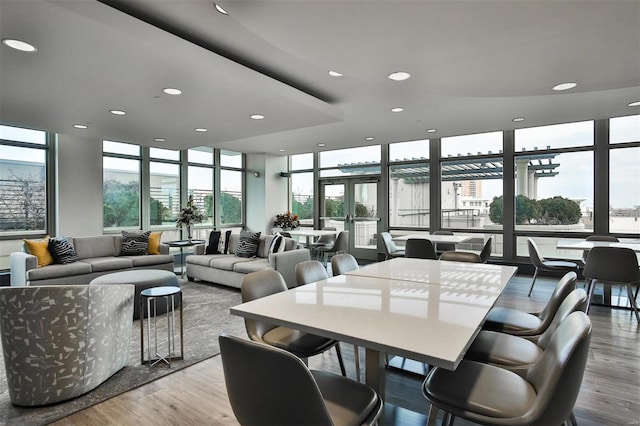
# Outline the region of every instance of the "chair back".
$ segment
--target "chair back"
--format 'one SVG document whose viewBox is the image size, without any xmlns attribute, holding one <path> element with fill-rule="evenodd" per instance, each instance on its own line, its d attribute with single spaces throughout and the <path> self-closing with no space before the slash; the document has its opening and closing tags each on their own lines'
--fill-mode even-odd
<svg viewBox="0 0 640 426">
<path fill-rule="evenodd" d="M 349 247 L 349 231 L 344 230 L 346 231 L 341 231 L 337 236 L 336 240 L 333 247 L 331 251 L 336 253 L 340 252 L 344 252 L 348 251 Z"/>
<path fill-rule="evenodd" d="M 537 395 L 532 407 L 527 413 L 527 419 L 532 420 L 531 424 L 562 424 L 570 417 L 580 390 L 588 356 L 592 327 L 588 316 L 583 312 L 572 313 L 560 324 L 539 360 L 527 371 L 526 379 L 534 388 Z"/>
<path fill-rule="evenodd" d="M 296 265 L 295 270 L 296 278 L 298 286 L 327 279 L 328 275 L 326 270 L 322 263 L 316 260 L 310 260 L 308 261 L 301 262 Z"/>
<path fill-rule="evenodd" d="M 246 274 L 242 279 L 241 284 L 241 297 L 243 303 L 264 297 L 273 294 L 287 290 L 286 284 L 279 272 L 269 269 Z M 263 335 L 277 326 L 262 321 L 245 318 L 245 326 L 249 339 L 257 341 L 263 341 Z"/>
<path fill-rule="evenodd" d="M 614 236 L 604 235 L 593 235 L 586 238 L 586 241 L 591 241 L 612 242 L 619 242 L 618 238 Z M 584 250 L 582 254 L 582 260 L 586 265 L 586 261 L 589 251 L 589 250 Z"/>
<path fill-rule="evenodd" d="M 537 268 L 543 268 L 545 267 L 543 263 L 545 259 L 541 256 L 536 243 L 531 238 L 527 238 L 528 252 L 531 259 L 533 265 Z"/>
<path fill-rule="evenodd" d="M 331 259 L 331 263 L 333 276 L 341 275 L 349 271 L 355 270 L 359 268 L 356 258 L 352 255 L 347 253 L 335 255 Z"/>
<path fill-rule="evenodd" d="M 563 301 L 576 287 L 577 274 L 572 271 L 565 274 L 558 282 L 548 302 L 543 309 L 538 315 L 542 322 L 539 329 L 543 330 L 546 329 L 552 320 Z"/>
<path fill-rule="evenodd" d="M 490 257 L 492 249 L 492 237 L 489 237 L 489 238 L 485 243 L 479 255 L 480 255 L 481 261 L 483 263 L 487 263 Z"/>
<path fill-rule="evenodd" d="M 391 234 L 388 232 L 383 232 L 379 234 L 379 235 L 385 255 L 388 257 L 398 250 L 398 249 L 394 242 L 393 242 Z"/>
<path fill-rule="evenodd" d="M 583 274 L 587 279 L 594 279 L 602 282 L 631 284 L 640 282 L 640 271 L 636 254 L 632 249 L 619 247 L 594 247 L 589 251 L 585 268 Z"/>
<path fill-rule="evenodd" d="M 578 311 L 585 312 L 587 307 L 587 292 L 580 288 L 577 288 L 570 293 L 562 302 L 549 326 L 539 337 L 535 343 L 543 349 L 547 347 L 554 333 L 561 323 L 572 313 Z"/>
<path fill-rule="evenodd" d="M 456 249 L 456 245 L 452 243 L 438 243 L 437 246 L 439 252 L 443 252 L 455 250 Z M 439 230 L 431 232 L 432 235 L 454 235 L 453 231 Z"/>
<path fill-rule="evenodd" d="M 436 261 L 437 257 L 433 244 L 430 240 L 426 239 L 408 239 L 406 243 L 405 250 L 405 257 L 409 258 L 432 259 Z"/>
<path fill-rule="evenodd" d="M 301 359 L 288 352 L 271 346 L 242 339 L 222 333 L 219 337 L 219 341 L 224 374 L 227 391 L 233 411 L 240 424 L 245 425 L 326 425 L 333 424 L 319 388 L 313 376 Z"/>
<path fill-rule="evenodd" d="M 470 252 L 454 251 L 448 251 L 441 254 L 439 260 L 448 261 L 452 261 L 474 263 L 482 263 L 480 256 L 478 254 Z"/>
<path fill-rule="evenodd" d="M 329 245 L 334 243 L 336 239 L 336 234 L 331 234 L 327 235 L 322 235 L 317 238 L 314 242 L 313 244 L 316 245 Z M 325 227 L 321 229 L 323 230 L 327 230 L 336 231 L 336 227 Z"/>
</svg>

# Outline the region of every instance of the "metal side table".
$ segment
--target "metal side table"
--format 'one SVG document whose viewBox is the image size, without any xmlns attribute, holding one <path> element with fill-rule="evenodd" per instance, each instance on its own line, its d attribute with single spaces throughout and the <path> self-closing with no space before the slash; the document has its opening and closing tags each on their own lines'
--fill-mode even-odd
<svg viewBox="0 0 640 426">
<path fill-rule="evenodd" d="M 154 287 L 145 289 L 140 292 L 140 313 L 141 349 L 141 364 L 149 364 L 150 368 L 161 362 L 166 363 L 170 368 L 172 360 L 182 360 L 184 355 L 183 348 L 183 312 L 182 293 L 180 287 L 166 286 L 162 287 Z M 159 351 L 158 329 L 157 302 L 160 298 L 164 299 L 167 305 L 167 349 L 166 354 L 161 354 Z M 180 349 L 179 356 L 176 352 L 176 333 L 175 324 L 176 320 L 175 316 L 176 312 L 176 297 L 179 298 L 180 344 Z M 145 312 L 144 307 L 146 303 L 146 329 L 147 327 L 146 346 L 147 356 L 145 359 Z M 151 336 L 153 333 L 153 352 L 152 349 Z"/>
</svg>

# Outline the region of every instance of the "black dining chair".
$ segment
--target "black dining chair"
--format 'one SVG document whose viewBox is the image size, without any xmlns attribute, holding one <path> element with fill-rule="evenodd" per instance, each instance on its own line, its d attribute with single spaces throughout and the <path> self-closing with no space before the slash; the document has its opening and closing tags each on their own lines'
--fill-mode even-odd
<svg viewBox="0 0 640 426">
<path fill-rule="evenodd" d="M 541 255 L 535 242 L 530 237 L 527 240 L 529 255 L 535 269 L 530 289 L 528 295 L 530 297 L 536 281 L 539 271 L 558 272 L 568 272 L 573 271 L 577 272 L 579 269 L 579 265 L 575 262 L 560 260 L 547 260 Z"/>
<path fill-rule="evenodd" d="M 405 250 L 405 258 L 412 258 L 427 259 L 436 260 L 437 258 L 436 252 L 433 244 L 430 240 L 426 239 L 415 239 L 411 238 L 406 241 Z"/>
</svg>

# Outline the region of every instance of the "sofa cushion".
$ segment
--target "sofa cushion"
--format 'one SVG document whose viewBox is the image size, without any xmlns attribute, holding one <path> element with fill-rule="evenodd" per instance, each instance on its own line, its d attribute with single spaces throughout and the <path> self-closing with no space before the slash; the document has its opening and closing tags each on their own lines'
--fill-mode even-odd
<svg viewBox="0 0 640 426">
<path fill-rule="evenodd" d="M 285 237 L 285 251 L 295 250 L 298 246 L 298 242 L 294 239 Z"/>
<path fill-rule="evenodd" d="M 238 245 L 236 249 L 236 256 L 240 257 L 249 258 L 253 258 L 257 256 L 258 252 L 258 248 L 260 244 L 260 240 L 261 232 L 249 232 L 243 231 L 240 235 L 240 239 Z M 264 241 L 263 244 L 264 247 Z"/>
<path fill-rule="evenodd" d="M 69 238 L 63 237 L 59 237 L 57 238 L 49 238 L 48 249 L 52 256 L 56 264 L 67 264 L 75 262 L 78 260 L 78 256 Z"/>
<path fill-rule="evenodd" d="M 146 255 L 148 252 L 148 247 L 150 231 L 140 232 L 134 232 L 122 231 L 122 236 L 123 238 L 120 253 L 121 256 L 127 256 Z"/>
<path fill-rule="evenodd" d="M 186 259 L 186 263 L 209 267 L 212 260 L 213 259 L 221 257 L 227 257 L 230 255 L 189 255 Z"/>
<path fill-rule="evenodd" d="M 233 270 L 236 272 L 246 274 L 263 270 L 267 268 L 270 268 L 268 259 L 261 258 L 257 258 L 247 262 L 236 263 Z"/>
<path fill-rule="evenodd" d="M 54 259 L 48 249 L 49 234 L 44 239 L 40 240 L 29 240 L 25 239 L 24 242 L 26 250 L 28 253 L 37 257 L 37 261 L 38 267 L 46 266 L 54 263 Z"/>
<path fill-rule="evenodd" d="M 272 236 L 268 236 L 265 240 L 265 246 L 268 246 L 267 250 L 266 256 L 261 255 L 261 257 L 265 257 L 267 258 L 273 253 L 277 253 L 285 251 L 285 237 L 278 233 Z"/>
<path fill-rule="evenodd" d="M 114 237 L 109 235 L 103 235 L 99 236 L 79 237 L 73 238 L 73 243 L 79 259 L 94 258 L 113 256 L 116 256 L 117 254 L 114 242 Z"/>
<path fill-rule="evenodd" d="M 153 255 L 160 255 L 160 248 L 161 238 L 163 231 L 159 231 L 155 232 L 151 232 L 149 236 L 148 247 L 148 254 Z"/>
<path fill-rule="evenodd" d="M 249 258 L 245 258 L 237 257 L 233 255 L 224 255 L 222 256 L 217 256 L 213 257 L 211 261 L 209 266 L 213 268 L 221 269 L 223 270 L 234 271 L 234 264 L 245 262 L 249 262 L 253 259 Z"/>
<path fill-rule="evenodd" d="M 227 254 L 233 254 L 235 255 L 238 244 L 239 243 L 240 235 L 239 233 L 232 233 L 229 235 L 228 242 L 228 247 Z"/>
<path fill-rule="evenodd" d="M 205 250 L 205 254 L 220 254 L 219 247 L 219 243 L 221 235 L 221 231 L 211 231 L 209 235 L 209 240 L 208 245 L 207 245 Z"/>
<path fill-rule="evenodd" d="M 94 258 L 82 259 L 82 262 L 90 264 L 93 272 L 99 272 L 108 271 L 131 268 L 133 264 L 131 260 L 126 258 L 116 257 L 100 257 Z"/>
<path fill-rule="evenodd" d="M 27 280 L 32 281 L 78 275 L 87 274 L 91 273 L 91 265 L 82 261 L 78 261 L 70 264 L 53 264 L 43 268 L 34 269 L 27 271 Z"/>
<path fill-rule="evenodd" d="M 132 261 L 134 267 L 142 267 L 155 265 L 159 265 L 167 263 L 173 263 L 174 259 L 173 255 L 147 255 L 143 256 L 126 256 L 126 258 Z"/>
</svg>

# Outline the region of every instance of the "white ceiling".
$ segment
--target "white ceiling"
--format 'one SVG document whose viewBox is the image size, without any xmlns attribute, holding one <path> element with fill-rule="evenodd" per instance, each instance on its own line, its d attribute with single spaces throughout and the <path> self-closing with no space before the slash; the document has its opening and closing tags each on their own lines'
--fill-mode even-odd
<svg viewBox="0 0 640 426">
<path fill-rule="evenodd" d="M 0 46 L 0 123 L 38 128 L 60 133 L 180 149 L 203 145 L 249 152 L 295 153 L 428 138 L 426 129 L 435 128 L 438 137 L 640 113 L 640 108 L 626 105 L 640 99 L 640 1 L 610 0 L 469 0 L 380 1 L 366 0 L 219 0 L 229 16 L 216 12 L 210 0 L 0 0 L 0 38 L 17 38 L 36 45 L 37 53 L 24 53 Z M 399 70 L 411 72 L 412 79 L 393 83 L 386 75 Z M 565 93 L 550 90 L 555 83 L 575 81 L 579 86 Z M 178 87 L 184 94 L 172 97 L 161 92 L 164 87 Z M 123 109 L 129 113 L 122 118 L 109 114 L 109 109 Z M 265 120 L 250 120 L 249 114 L 264 114 Z M 328 70 L 340 71 L 344 77 L 329 77 Z M 75 123 L 88 124 L 86 131 L 72 128 Z M 402 113 L 391 113 L 391 107 L 405 107 Z M 194 132 L 196 126 L 210 129 L 205 133 Z M 523 123 L 511 122 L 514 117 L 526 117 Z M 158 137 L 168 140 L 163 143 L 153 142 Z"/>
</svg>

